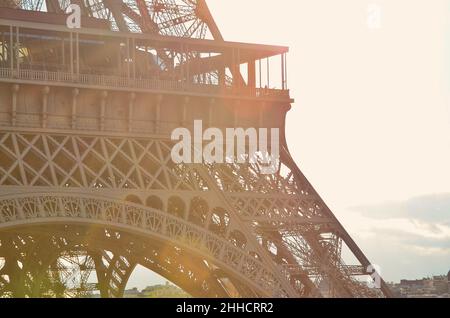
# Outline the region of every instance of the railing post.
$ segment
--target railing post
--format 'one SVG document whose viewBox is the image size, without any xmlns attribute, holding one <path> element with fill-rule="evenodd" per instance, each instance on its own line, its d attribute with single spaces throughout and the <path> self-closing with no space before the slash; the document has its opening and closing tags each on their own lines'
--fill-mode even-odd
<svg viewBox="0 0 450 318">
<path fill-rule="evenodd" d="M 235 65 L 237 80 L 237 93 L 240 95 L 242 92 L 243 84 L 245 84 L 241 82 L 241 78 L 240 59 L 240 49 L 238 48 L 237 47 L 236 52 L 235 60 L 236 66 Z"/>
<path fill-rule="evenodd" d="M 286 52 L 284 56 L 285 62 L 284 64 L 285 68 L 284 74 L 285 76 L 285 88 L 287 91 L 288 87 L 288 71 L 287 58 L 287 54 Z"/>
<path fill-rule="evenodd" d="M 61 46 L 62 56 L 62 64 L 64 67 L 64 69 L 66 65 L 65 48 L 65 38 L 63 35 L 62 40 Z"/>
<path fill-rule="evenodd" d="M 259 88 L 262 88 L 262 63 L 261 59 L 258 60 L 259 64 Z"/>
<path fill-rule="evenodd" d="M 156 56 L 157 72 L 156 77 L 158 81 L 160 78 L 160 67 L 161 69 L 159 58 L 159 54 L 157 48 L 156 51 Z"/>
<path fill-rule="evenodd" d="M 10 34 L 9 49 L 10 53 L 9 54 L 10 64 L 11 74 L 13 78 L 14 76 L 14 53 L 13 49 L 14 45 L 13 31 L 13 27 L 14 26 L 10 25 Z"/>
<path fill-rule="evenodd" d="M 235 50 L 233 47 L 231 54 L 231 65 L 230 70 L 232 74 L 232 88 L 234 94 L 236 90 L 237 79 L 236 76 L 235 57 Z"/>
<path fill-rule="evenodd" d="M 255 95 L 256 83 L 256 69 L 255 65 L 256 61 L 252 60 L 248 62 L 248 86 L 251 91 L 253 95 Z"/>
<path fill-rule="evenodd" d="M 73 34 L 74 33 L 70 32 L 70 71 L 71 81 L 75 80 L 74 79 L 74 68 L 73 61 L 74 58 L 73 53 Z"/>
<path fill-rule="evenodd" d="M 13 127 L 16 126 L 17 116 L 17 95 L 20 88 L 21 87 L 17 84 L 14 84 L 12 87 L 12 110 L 11 119 L 11 123 Z"/>
<path fill-rule="evenodd" d="M 226 84 L 226 76 L 225 65 L 225 61 L 222 61 L 221 65 L 219 65 L 218 76 L 218 83 L 219 87 L 224 87 Z M 225 58 L 225 57 L 222 53 L 222 57 Z"/>
<path fill-rule="evenodd" d="M 16 56 L 16 60 L 17 76 L 20 76 L 20 51 L 19 32 L 19 28 L 17 25 L 16 30 L 16 41 L 15 48 Z"/>
<path fill-rule="evenodd" d="M 79 34 L 80 33 L 76 32 L 76 65 L 76 75 L 78 80 L 80 73 L 80 62 L 79 45 Z"/>
<path fill-rule="evenodd" d="M 158 95 L 155 107 L 155 118 L 154 131 L 155 133 L 159 133 L 161 129 L 160 125 L 161 115 L 161 105 L 163 100 L 163 96 L 162 95 Z"/>
<path fill-rule="evenodd" d="M 188 90 L 192 83 L 191 81 L 191 77 L 190 62 L 188 58 L 189 52 L 189 47 L 184 47 L 185 54 L 186 58 L 185 60 L 186 68 L 186 79 L 185 83 L 186 85 L 185 89 Z"/>
<path fill-rule="evenodd" d="M 48 115 L 48 95 L 50 91 L 50 87 L 49 86 L 45 86 L 43 89 L 42 94 L 43 92 L 42 101 L 42 128 L 46 128 L 47 127 Z"/>
<path fill-rule="evenodd" d="M 77 98 L 79 94 L 79 90 L 76 88 L 75 87 L 72 91 L 72 124 L 71 122 L 72 129 L 76 129 L 77 125 Z"/>
<path fill-rule="evenodd" d="M 126 42 L 127 54 L 126 63 L 127 61 L 127 80 L 129 86 L 130 76 L 130 40 L 127 36 Z"/>
<path fill-rule="evenodd" d="M 106 100 L 108 96 L 108 92 L 107 91 L 103 91 L 102 94 L 101 102 L 100 121 L 100 130 L 103 131 L 104 131 L 105 127 L 105 122 L 106 104 Z"/>
<path fill-rule="evenodd" d="M 130 132 L 131 133 L 133 129 L 133 117 L 134 113 L 133 112 L 134 104 L 136 97 L 136 93 L 132 92 L 129 97 L 129 103 L 128 122 L 128 132 Z"/>
<path fill-rule="evenodd" d="M 180 56 L 179 69 L 180 67 L 179 74 L 183 91 L 185 88 L 185 77 L 187 78 L 187 76 L 185 76 L 184 64 L 185 64 L 184 61 L 185 48 L 183 43 L 181 43 L 181 49 Z"/>
<path fill-rule="evenodd" d="M 285 59 L 285 55 L 284 52 L 281 56 L 281 72 L 282 86 L 282 90 L 284 90 L 286 89 L 285 84 L 285 62 L 284 57 Z"/>
<path fill-rule="evenodd" d="M 134 36 L 132 39 L 132 46 L 133 52 L 132 50 L 133 58 L 132 56 L 133 64 L 133 79 L 135 82 L 136 78 L 136 44 Z"/>
</svg>

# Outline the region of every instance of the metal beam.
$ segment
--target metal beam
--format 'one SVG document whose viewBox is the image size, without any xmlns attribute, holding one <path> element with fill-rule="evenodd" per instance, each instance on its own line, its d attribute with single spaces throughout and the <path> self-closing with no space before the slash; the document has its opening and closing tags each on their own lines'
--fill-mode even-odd
<svg viewBox="0 0 450 318">
<path fill-rule="evenodd" d="M 104 0 L 105 5 L 111 12 L 120 31 L 123 32 L 128 32 L 130 31 L 128 26 L 125 21 L 124 17 L 122 13 L 122 6 L 123 2 L 121 0 L 120 2 L 116 0 Z"/>
<path fill-rule="evenodd" d="M 62 11 L 58 0 L 46 0 L 46 5 L 48 13 L 49 12 L 57 13 L 61 13 Z"/>
</svg>

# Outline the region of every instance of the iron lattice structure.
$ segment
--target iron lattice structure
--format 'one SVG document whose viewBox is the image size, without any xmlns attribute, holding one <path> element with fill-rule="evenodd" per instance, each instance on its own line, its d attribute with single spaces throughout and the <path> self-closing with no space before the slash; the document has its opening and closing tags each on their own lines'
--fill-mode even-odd
<svg viewBox="0 0 450 318">
<path fill-rule="evenodd" d="M 375 297 L 391 296 L 383 280 L 379 289 L 369 289 L 366 283 L 370 263 L 295 164 L 282 135 L 281 159 L 277 172 L 271 175 L 261 174 L 257 166 L 249 164 L 175 164 L 171 159 L 170 131 L 180 126 L 189 127 L 195 119 L 200 119 L 210 127 L 267 127 L 284 129 L 285 117 L 291 102 L 287 88 L 287 48 L 228 42 L 224 40 L 204 0 L 0 0 L 0 295 L 18 297 L 83 297 L 97 291 L 104 297 L 122 297 L 131 273 L 138 264 L 162 275 L 195 297 Z M 281 89 L 263 88 L 261 60 L 281 55 Z M 74 31 L 65 27 L 66 9 L 71 4 L 80 5 L 83 28 Z M 247 73 L 240 72 L 243 64 L 247 65 Z M 348 265 L 344 254 L 352 255 Z"/>
<path fill-rule="evenodd" d="M 151 32 L 163 35 L 193 38 L 204 38 L 208 37 L 213 38 L 220 39 L 221 35 L 210 14 L 204 1 L 180 0 L 134 0 L 132 1 L 102 0 L 6 0 L 10 7 L 21 8 L 27 10 L 52 12 L 59 13 L 66 12 L 68 6 L 72 4 L 77 4 L 81 6 L 82 10 L 82 14 L 94 18 L 105 19 L 111 22 L 111 27 L 116 30 L 135 32 Z"/>
</svg>

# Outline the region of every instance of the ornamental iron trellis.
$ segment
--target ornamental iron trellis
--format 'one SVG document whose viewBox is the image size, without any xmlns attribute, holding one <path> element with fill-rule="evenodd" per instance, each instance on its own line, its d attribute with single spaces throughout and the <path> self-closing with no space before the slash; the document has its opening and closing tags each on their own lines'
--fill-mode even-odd
<svg viewBox="0 0 450 318">
<path fill-rule="evenodd" d="M 130 34 L 126 41 L 119 43 L 109 34 L 122 64 L 115 75 L 107 68 L 97 68 L 92 75 L 83 63 L 90 60 L 89 45 L 98 41 L 98 34 L 69 34 L 57 43 L 51 30 L 32 32 L 12 24 L 1 27 L 0 118 L 0 295 L 8 297 L 86 297 L 97 291 L 104 297 L 122 297 L 132 271 L 140 265 L 159 273 L 194 296 L 207 297 L 390 297 L 390 291 L 382 280 L 378 290 L 369 288 L 367 281 L 373 273 L 366 272 L 370 263 L 296 165 L 290 155 L 283 135 L 279 166 L 275 174 L 263 176 L 253 164 L 209 164 L 177 165 L 171 161 L 170 128 L 189 125 L 193 119 L 203 118 L 210 126 L 223 127 L 247 126 L 284 128 L 284 117 L 291 103 L 285 83 L 275 99 L 267 95 L 270 89 L 259 90 L 251 100 L 231 89 L 237 82 L 240 88 L 256 85 L 249 80 L 245 82 L 236 62 L 249 64 L 248 79 L 256 76 L 249 63 L 273 55 L 272 50 L 241 45 L 225 42 L 204 0 L 2 0 L 0 6 L 6 9 L 63 16 L 70 3 L 80 5 L 82 17 L 98 22 L 119 34 Z M 193 39 L 202 50 L 213 45 L 230 56 L 226 74 L 214 66 L 191 74 L 207 60 L 217 62 L 221 56 L 205 56 L 199 50 L 180 49 L 170 42 L 174 36 L 180 44 Z M 152 56 L 158 74 L 168 72 L 165 79 L 138 79 L 140 68 L 131 72 L 130 61 L 136 64 L 143 52 Z M 144 45 L 127 43 L 142 40 L 136 34 L 145 34 L 164 43 L 150 50 Z M 192 84 L 220 82 L 220 77 L 225 83 L 206 94 L 201 90 L 194 91 Z M 47 60 L 48 56 L 61 58 L 54 66 Z M 286 59 L 282 57 L 283 82 L 286 75 Z M 45 35 L 36 46 L 36 36 Z M 345 259 L 346 253 L 353 256 L 350 262 Z"/>
</svg>

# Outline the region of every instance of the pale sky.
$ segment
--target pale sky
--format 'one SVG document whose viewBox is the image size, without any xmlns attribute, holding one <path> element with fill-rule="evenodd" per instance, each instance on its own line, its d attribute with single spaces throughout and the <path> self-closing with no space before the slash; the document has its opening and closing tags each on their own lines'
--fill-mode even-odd
<svg viewBox="0 0 450 318">
<path fill-rule="evenodd" d="M 285 45 L 291 48 L 288 60 L 291 95 L 296 101 L 288 115 L 287 134 L 289 147 L 300 168 L 373 263 L 380 265 L 385 279 L 398 281 L 403 278 L 417 278 L 434 274 L 443 274 L 450 270 L 450 60 L 450 0 L 206 0 L 226 40 Z M 368 27 L 368 8 L 372 3 L 381 7 L 381 26 L 375 30 Z"/>
<path fill-rule="evenodd" d="M 450 194 L 450 138 L 449 73 L 450 39 L 449 20 L 450 0 L 339 0 L 225 0 L 209 0 L 209 5 L 225 38 L 231 40 L 288 45 L 291 49 L 289 56 L 289 87 L 296 102 L 288 115 L 287 132 L 289 147 L 300 167 L 324 199 L 372 261 L 379 264 L 388 280 L 420 277 L 424 275 L 446 273 L 450 268 L 450 199 L 439 195 L 434 201 L 427 198 L 436 194 Z M 396 208 L 400 203 L 422 196 L 429 206 L 437 202 L 443 205 L 441 219 L 428 221 L 428 205 L 419 216 L 411 217 L 406 213 L 399 216 Z M 373 30 L 367 26 L 369 4 L 377 4 L 381 9 L 381 29 Z M 377 217 L 377 209 L 371 205 L 393 211 L 382 218 Z M 399 202 L 392 207 L 387 205 L 392 201 Z M 420 244 L 422 239 L 429 245 Z"/>
</svg>

